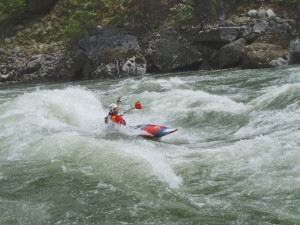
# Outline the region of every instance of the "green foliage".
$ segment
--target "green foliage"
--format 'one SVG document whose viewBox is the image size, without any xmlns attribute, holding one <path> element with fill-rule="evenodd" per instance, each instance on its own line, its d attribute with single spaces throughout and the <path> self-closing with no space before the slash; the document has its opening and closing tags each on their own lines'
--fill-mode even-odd
<svg viewBox="0 0 300 225">
<path fill-rule="evenodd" d="M 0 19 L 6 19 L 13 20 L 17 19 L 25 12 L 26 6 L 25 0 L 0 0 Z"/>
<path fill-rule="evenodd" d="M 86 31 L 85 28 L 91 23 L 93 23 L 97 15 L 92 9 L 96 6 L 97 2 L 95 0 L 82 3 L 78 1 L 74 0 L 71 0 L 72 6 L 70 7 L 74 9 L 70 11 L 70 10 L 66 9 L 66 14 L 70 14 L 68 18 L 67 23 L 65 29 L 63 29 L 63 33 L 69 38 L 74 41 L 78 40 L 85 35 Z"/>
<path fill-rule="evenodd" d="M 281 3 L 294 4 L 298 2 L 298 0 L 270 0 L 271 3 Z"/>
<path fill-rule="evenodd" d="M 288 4 L 288 5 L 292 4 L 296 4 L 298 0 L 256 0 L 256 2 L 263 3 L 277 3 Z"/>
<path fill-rule="evenodd" d="M 180 29 L 184 27 L 186 27 L 194 25 L 197 23 L 197 19 L 195 15 L 194 8 L 191 6 L 192 5 L 179 3 L 172 8 L 169 10 L 171 10 L 171 14 L 169 16 L 167 20 L 167 24 L 175 28 Z"/>
<path fill-rule="evenodd" d="M 137 20 L 143 19 L 143 15 L 141 10 L 139 6 L 140 6 L 139 0 L 113 0 L 115 1 L 109 0 L 102 0 L 104 7 L 104 18 L 103 20 L 104 24 L 109 24 L 107 23 L 114 24 L 123 24 L 129 22 L 133 22 Z"/>
</svg>

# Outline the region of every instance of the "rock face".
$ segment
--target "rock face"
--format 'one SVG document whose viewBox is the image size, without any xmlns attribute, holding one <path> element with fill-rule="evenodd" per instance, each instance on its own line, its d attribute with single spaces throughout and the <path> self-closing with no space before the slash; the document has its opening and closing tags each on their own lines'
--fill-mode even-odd
<svg viewBox="0 0 300 225">
<path fill-rule="evenodd" d="M 28 9 L 31 13 L 35 14 L 39 14 L 44 13 L 51 10 L 52 8 L 59 0 L 42 0 L 44 1 L 38 0 L 28 0 Z"/>
<path fill-rule="evenodd" d="M 146 72 L 146 62 L 142 54 L 137 38 L 129 34 L 123 29 L 112 27 L 108 27 L 101 32 L 100 34 L 82 39 L 79 43 L 77 49 L 72 53 L 74 53 L 62 68 L 60 68 L 59 79 L 65 77 L 66 73 L 69 73 L 69 77 L 80 80 L 106 78 L 118 78 L 134 76 L 143 76 Z"/>
<path fill-rule="evenodd" d="M 298 39 L 291 41 L 289 51 L 289 63 L 292 64 L 300 64 L 300 40 Z"/>
<path fill-rule="evenodd" d="M 185 39 L 179 35 L 179 33 L 172 29 L 167 29 L 155 35 L 150 42 L 148 49 L 148 54 L 152 61 L 154 65 L 158 68 L 160 72 L 166 72 L 180 70 L 199 65 L 202 61 L 202 57 L 199 51 L 194 47 Z"/>
</svg>

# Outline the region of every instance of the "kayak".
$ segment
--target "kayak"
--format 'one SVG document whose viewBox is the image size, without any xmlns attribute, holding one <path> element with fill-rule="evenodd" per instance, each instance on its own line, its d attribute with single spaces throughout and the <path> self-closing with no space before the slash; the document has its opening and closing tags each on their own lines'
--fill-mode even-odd
<svg viewBox="0 0 300 225">
<path fill-rule="evenodd" d="M 126 128 L 131 129 L 133 129 L 138 132 L 135 132 L 137 135 L 142 137 L 151 139 L 160 138 L 169 134 L 176 132 L 179 129 L 164 126 L 151 124 L 142 124 L 144 125 L 133 126 L 129 126 Z M 113 123 L 114 124 L 118 124 L 119 126 L 126 127 L 126 122 L 122 117 L 117 115 L 114 115 L 110 117 L 110 119 Z"/>
<path fill-rule="evenodd" d="M 140 135 L 138 135 L 147 138 L 160 138 L 169 134 L 173 133 L 179 129 L 167 127 L 159 125 L 148 124 L 144 124 L 144 125 L 137 126 L 136 129 L 142 131 Z"/>
</svg>

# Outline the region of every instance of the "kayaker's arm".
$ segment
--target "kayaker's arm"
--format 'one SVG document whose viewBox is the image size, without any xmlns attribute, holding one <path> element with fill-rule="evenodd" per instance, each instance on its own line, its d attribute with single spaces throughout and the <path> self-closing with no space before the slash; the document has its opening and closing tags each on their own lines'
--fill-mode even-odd
<svg viewBox="0 0 300 225">
<path fill-rule="evenodd" d="M 122 95 L 118 96 L 117 105 L 119 109 L 120 107 L 120 105 L 122 96 L 120 96 Z"/>
<path fill-rule="evenodd" d="M 122 96 L 121 94 L 119 97 L 118 95 L 117 105 L 120 110 L 120 105 Z M 121 113 L 119 114 L 121 117 L 125 115 L 125 113 Z"/>
</svg>

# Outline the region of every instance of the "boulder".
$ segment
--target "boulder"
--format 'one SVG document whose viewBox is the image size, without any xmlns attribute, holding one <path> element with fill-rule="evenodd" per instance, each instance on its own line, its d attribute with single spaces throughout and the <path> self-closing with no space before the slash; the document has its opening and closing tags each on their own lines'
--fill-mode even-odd
<svg viewBox="0 0 300 225">
<path fill-rule="evenodd" d="M 293 32 L 291 27 L 288 23 L 284 21 L 280 22 L 276 19 L 278 17 L 274 17 L 269 20 L 269 21 L 266 28 L 265 29 L 262 25 L 260 28 L 261 33 L 257 33 L 260 34 L 256 41 L 257 42 L 275 44 L 281 45 L 284 48 L 288 49 L 289 45 L 290 42 L 293 36 Z"/>
<path fill-rule="evenodd" d="M 103 78 L 118 78 L 134 76 L 141 76 L 146 74 L 146 61 L 142 55 L 140 47 L 136 37 L 128 34 L 124 29 L 113 27 L 107 27 L 99 34 L 85 38 L 79 41 L 77 49 L 72 53 L 64 67 L 60 67 L 59 78 L 64 80 L 66 76 L 70 76 L 76 80 L 96 79 Z M 66 75 L 67 71 L 69 71 L 70 75 Z"/>
<path fill-rule="evenodd" d="M 257 18 L 260 20 L 264 20 L 266 17 L 266 10 L 265 9 L 261 9 L 258 11 Z"/>
<path fill-rule="evenodd" d="M 273 67 L 277 67 L 284 66 L 288 65 L 288 61 L 286 57 L 282 58 L 284 57 L 281 57 L 275 60 L 270 61 L 269 64 L 270 65 Z"/>
<path fill-rule="evenodd" d="M 222 43 L 226 44 L 231 42 L 237 39 L 239 35 L 241 28 L 239 27 L 217 27 L 219 28 L 215 28 L 205 31 L 198 32 L 200 33 L 194 37 L 194 42 L 215 42 Z"/>
<path fill-rule="evenodd" d="M 41 55 L 36 55 L 32 57 L 31 58 L 28 62 L 27 64 L 26 71 L 28 74 L 38 71 L 42 66 L 43 65 L 45 64 L 46 58 L 45 59 L 44 55 L 40 54 Z"/>
<path fill-rule="evenodd" d="M 276 15 L 273 11 L 272 9 L 268 9 L 266 12 L 267 16 L 270 17 L 276 17 Z"/>
<path fill-rule="evenodd" d="M 47 12 L 51 10 L 52 8 L 59 0 L 42 0 L 44 1 L 38 0 L 27 0 L 27 6 L 29 11 L 34 14 L 39 14 Z"/>
<path fill-rule="evenodd" d="M 152 61 L 154 65 L 158 68 L 160 72 L 166 72 L 187 69 L 187 70 L 192 69 L 196 66 L 200 65 L 202 61 L 202 56 L 200 52 L 194 47 L 176 31 L 172 29 L 167 29 L 155 35 L 154 35 L 149 44 L 148 50 L 148 54 Z"/>
<path fill-rule="evenodd" d="M 252 10 L 248 11 L 247 15 L 252 18 L 256 18 L 257 17 L 258 11 L 256 10 Z"/>
<path fill-rule="evenodd" d="M 245 52 L 243 56 L 243 68 L 248 69 L 264 68 L 268 68 L 276 66 L 276 64 L 274 64 L 274 60 L 278 60 L 280 58 L 285 58 L 287 55 L 287 50 L 280 45 L 256 42 L 254 42 L 254 43 L 245 47 Z"/>
<path fill-rule="evenodd" d="M 291 41 L 289 51 L 289 64 L 300 64 L 300 40 L 298 39 Z"/>
<path fill-rule="evenodd" d="M 220 68 L 227 68 L 239 66 L 241 63 L 245 48 L 246 44 L 246 40 L 242 38 L 240 39 L 238 39 L 238 40 L 226 45 L 220 49 Z"/>
</svg>

